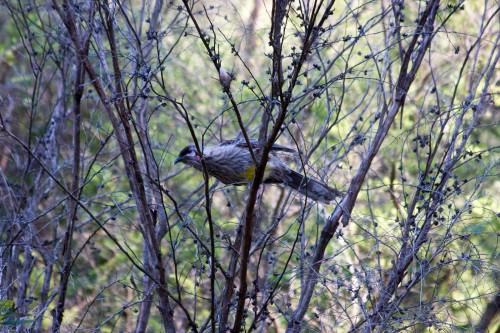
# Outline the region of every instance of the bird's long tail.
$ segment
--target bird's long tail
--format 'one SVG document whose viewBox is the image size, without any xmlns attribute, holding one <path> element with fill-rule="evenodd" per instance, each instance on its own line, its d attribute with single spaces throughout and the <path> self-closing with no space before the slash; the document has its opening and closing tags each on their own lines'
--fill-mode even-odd
<svg viewBox="0 0 500 333">
<path fill-rule="evenodd" d="M 315 201 L 319 201 L 326 204 L 331 204 L 337 198 L 341 197 L 342 193 L 315 179 L 308 177 L 304 177 L 304 175 L 290 169 L 287 172 L 287 180 L 285 184 L 296 190 L 300 193 Z"/>
</svg>

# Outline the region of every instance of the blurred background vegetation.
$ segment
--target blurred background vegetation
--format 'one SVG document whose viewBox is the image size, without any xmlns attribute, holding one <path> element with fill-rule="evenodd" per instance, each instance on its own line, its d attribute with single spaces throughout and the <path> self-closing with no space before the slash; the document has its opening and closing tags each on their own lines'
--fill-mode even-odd
<svg viewBox="0 0 500 333">
<path fill-rule="evenodd" d="M 161 303 L 151 275 L 155 268 L 148 242 L 147 219 L 143 218 L 119 137 L 107 108 L 132 128 L 128 148 L 136 152 L 138 164 L 133 166 L 143 177 L 147 203 L 159 247 L 176 330 L 181 331 L 226 330 L 210 323 L 212 301 L 218 303 L 226 285 L 231 260 L 244 219 L 248 188 L 223 185 L 211 177 L 206 196 L 203 173 L 173 162 L 180 150 L 195 140 L 208 146 L 242 135 L 238 115 L 249 138 L 260 136 L 263 114 L 272 103 L 271 129 L 281 103 L 271 99 L 273 63 L 279 61 L 285 81 L 282 92 L 291 86 L 292 95 L 277 142 L 300 152 L 286 159 L 290 165 L 347 193 L 396 93 L 399 70 L 426 4 L 419 1 L 336 1 L 306 57 L 301 58 L 308 25 L 316 9 L 323 16 L 327 4 L 320 1 L 294 1 L 286 4 L 287 12 L 282 30 L 282 55 L 277 59 L 270 41 L 276 4 L 271 1 L 186 1 L 60 2 L 1 0 L 0 15 L 0 254 L 0 328 L 4 331 L 47 331 L 158 332 L 170 330 L 157 306 Z M 496 53 L 500 28 L 498 1 L 440 1 L 434 36 L 402 105 L 367 173 L 346 227 L 338 229 L 328 244 L 308 310 L 300 321 L 303 332 L 396 331 L 496 332 L 500 330 L 498 245 L 500 232 L 499 206 L 500 80 Z M 244 331 L 284 332 L 289 325 L 305 288 L 309 267 L 325 223 L 336 207 L 311 202 L 286 188 L 266 185 L 257 206 L 248 276 L 249 284 Z M 404 242 L 415 245 L 418 236 L 426 223 L 432 223 L 424 244 L 414 248 L 411 261 L 390 300 L 395 306 L 375 328 L 368 325 L 402 252 Z M 84 62 L 77 59 L 88 38 L 86 58 L 107 98 L 102 98 Z M 230 91 L 220 83 L 216 63 L 232 75 Z M 61 326 L 54 325 L 62 288 L 66 291 Z M 73 18 L 80 43 L 76 43 L 64 18 Z M 442 187 L 442 200 L 434 208 L 433 193 Z M 292 78 L 300 60 L 302 66 L 296 82 Z M 79 72 L 85 72 L 81 85 L 75 84 Z M 458 160 L 447 170 L 446 163 L 458 156 Z M 128 115 L 120 117 L 120 102 Z M 211 237 L 216 250 L 210 255 Z M 76 94 L 83 87 L 81 101 Z M 67 272 L 67 286 L 61 283 Z M 217 301 L 211 299 L 212 288 Z"/>
</svg>

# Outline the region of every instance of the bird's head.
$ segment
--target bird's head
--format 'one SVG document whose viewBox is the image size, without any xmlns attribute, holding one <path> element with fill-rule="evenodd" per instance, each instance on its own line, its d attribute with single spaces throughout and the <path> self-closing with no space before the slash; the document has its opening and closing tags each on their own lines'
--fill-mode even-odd
<svg viewBox="0 0 500 333">
<path fill-rule="evenodd" d="M 193 166 L 198 166 L 200 165 L 201 157 L 198 153 L 197 149 L 194 145 L 190 145 L 181 150 L 181 151 L 176 159 L 175 158 L 174 164 L 176 164 L 180 162 Z"/>
</svg>

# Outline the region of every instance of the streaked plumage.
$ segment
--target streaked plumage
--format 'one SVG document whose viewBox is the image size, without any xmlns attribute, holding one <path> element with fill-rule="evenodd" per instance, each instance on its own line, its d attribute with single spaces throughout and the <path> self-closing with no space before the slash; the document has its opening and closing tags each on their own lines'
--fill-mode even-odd
<svg viewBox="0 0 500 333">
<path fill-rule="evenodd" d="M 239 185 L 244 185 L 249 183 L 253 178 L 255 170 L 255 166 L 247 144 L 243 139 L 231 139 L 214 146 L 205 146 L 203 149 L 203 155 L 208 174 L 218 179 L 224 184 Z M 293 170 L 280 159 L 276 152 L 282 152 L 293 153 L 295 150 L 281 145 L 275 144 L 272 148 L 266 168 L 264 176 L 264 183 L 275 184 L 284 184 L 298 191 L 313 200 L 325 203 L 330 203 L 336 198 L 341 196 L 340 192 L 319 181 L 301 174 Z M 195 168 L 200 171 L 202 171 L 201 157 L 196 150 L 195 145 L 190 145 L 181 150 L 174 163 L 182 162 Z M 261 159 L 257 140 L 251 138 L 250 143 L 257 159 Z"/>
</svg>

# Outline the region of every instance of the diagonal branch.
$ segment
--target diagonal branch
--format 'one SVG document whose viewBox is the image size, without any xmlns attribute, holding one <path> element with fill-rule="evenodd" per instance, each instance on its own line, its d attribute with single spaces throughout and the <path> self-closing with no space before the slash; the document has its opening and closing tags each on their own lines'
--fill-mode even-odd
<svg viewBox="0 0 500 333">
<path fill-rule="evenodd" d="M 359 192 L 373 160 L 387 135 L 392 124 L 398 112 L 404 104 L 406 95 L 418 69 L 425 53 L 429 47 L 432 40 L 434 28 L 433 27 L 439 4 L 439 0 L 434 0 L 429 2 L 419 21 L 416 31 L 406 51 L 405 56 L 401 65 L 400 73 L 396 83 L 395 92 L 391 106 L 385 119 L 381 118 L 381 124 L 376 133 L 372 143 L 366 155 L 363 159 L 359 169 L 353 179 L 345 197 L 339 204 L 331 215 L 325 222 L 315 253 L 311 262 L 311 266 L 307 270 L 307 276 L 305 285 L 305 289 L 300 298 L 299 303 L 288 325 L 287 332 L 299 332 L 301 327 L 301 322 L 308 308 L 315 287 L 318 280 L 317 278 L 328 243 L 334 235 L 340 223 L 340 220 L 343 215 L 343 225 L 346 226 L 348 222 Z M 419 50 L 419 54 L 409 72 L 410 62 L 418 40 L 422 36 L 423 41 Z"/>
</svg>

